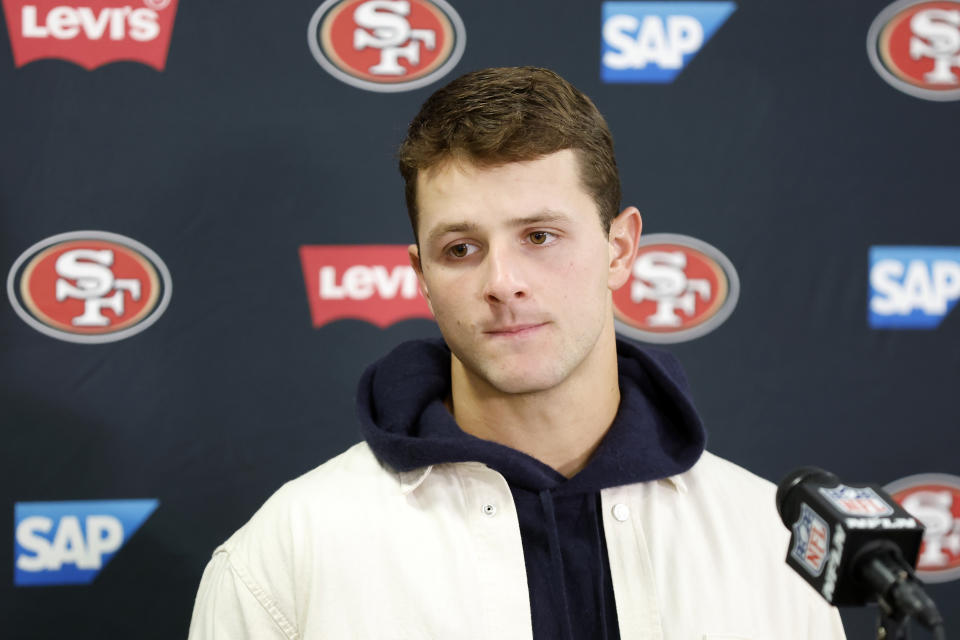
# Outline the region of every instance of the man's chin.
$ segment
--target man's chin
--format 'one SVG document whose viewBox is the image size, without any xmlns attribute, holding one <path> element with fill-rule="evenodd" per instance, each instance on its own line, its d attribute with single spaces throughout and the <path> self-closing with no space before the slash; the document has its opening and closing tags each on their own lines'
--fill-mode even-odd
<svg viewBox="0 0 960 640">
<path fill-rule="evenodd" d="M 493 372 L 486 377 L 489 385 L 501 393 L 511 395 L 519 395 L 536 393 L 546 391 L 556 386 L 562 381 L 562 377 L 556 371 L 538 371 L 526 369 L 516 369 L 508 372 Z"/>
<path fill-rule="evenodd" d="M 566 376 L 558 358 L 548 358 L 544 356 L 542 350 L 526 349 L 520 352 L 499 350 L 495 353 L 487 352 L 482 354 L 470 353 L 470 357 L 458 359 L 465 374 L 491 389 L 502 394 L 514 395 L 535 393 L 548 390 L 560 384 Z"/>
</svg>

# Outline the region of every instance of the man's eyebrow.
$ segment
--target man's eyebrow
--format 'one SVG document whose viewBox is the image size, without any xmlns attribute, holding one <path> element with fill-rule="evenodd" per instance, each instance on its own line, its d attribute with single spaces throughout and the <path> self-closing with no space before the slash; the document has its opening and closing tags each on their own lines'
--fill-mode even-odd
<svg viewBox="0 0 960 640">
<path fill-rule="evenodd" d="M 475 223 L 459 222 L 440 225 L 432 229 L 427 236 L 427 242 L 430 243 L 435 241 L 440 237 L 446 234 L 451 233 L 473 232 L 478 230 L 479 226 Z"/>
<path fill-rule="evenodd" d="M 567 222 L 571 221 L 571 217 L 559 211 L 545 210 L 532 215 L 511 219 L 506 224 L 512 227 L 520 227 L 538 224 L 562 222 Z M 439 225 L 430 231 L 427 236 L 427 243 L 433 242 L 445 234 L 452 233 L 474 232 L 480 229 L 479 224 L 467 222 L 458 222 Z"/>
<path fill-rule="evenodd" d="M 507 223 L 513 226 L 524 226 L 547 223 L 558 222 L 568 222 L 571 220 L 570 216 L 558 211 L 548 210 L 544 210 L 533 215 L 525 217 L 512 219 Z"/>
</svg>

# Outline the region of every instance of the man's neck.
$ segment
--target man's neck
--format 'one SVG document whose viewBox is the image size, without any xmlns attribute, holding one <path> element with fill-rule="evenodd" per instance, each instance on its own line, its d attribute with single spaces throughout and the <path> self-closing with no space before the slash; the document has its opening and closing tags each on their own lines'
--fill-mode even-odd
<svg viewBox="0 0 960 640">
<path fill-rule="evenodd" d="M 465 369 L 456 357 L 452 357 L 452 413 L 461 430 L 479 438 L 503 444 L 532 456 L 569 478 L 584 468 L 615 418 L 620 402 L 615 336 L 611 330 L 601 336 L 595 349 L 562 383 L 546 390 L 521 394 L 510 394 L 501 392 Z"/>
</svg>

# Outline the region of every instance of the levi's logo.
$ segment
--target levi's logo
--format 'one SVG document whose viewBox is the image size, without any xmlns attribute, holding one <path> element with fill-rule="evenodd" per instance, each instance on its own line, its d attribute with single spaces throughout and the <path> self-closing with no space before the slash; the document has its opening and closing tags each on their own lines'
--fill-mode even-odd
<svg viewBox="0 0 960 640">
<path fill-rule="evenodd" d="M 301 260 L 313 324 L 317 328 L 336 320 L 351 318 L 367 321 L 383 329 L 401 320 L 413 318 L 433 318 L 428 306 L 420 292 L 416 273 L 410 265 L 406 245 L 352 245 L 324 246 L 300 246 Z"/>
<path fill-rule="evenodd" d="M 49 58 L 67 60 L 90 70 L 111 62 L 122 61 L 140 62 L 161 71 L 165 68 L 178 0 L 86 0 L 73 4 L 65 4 L 63 0 L 2 0 L 16 67 L 21 67 L 36 60 Z"/>
</svg>

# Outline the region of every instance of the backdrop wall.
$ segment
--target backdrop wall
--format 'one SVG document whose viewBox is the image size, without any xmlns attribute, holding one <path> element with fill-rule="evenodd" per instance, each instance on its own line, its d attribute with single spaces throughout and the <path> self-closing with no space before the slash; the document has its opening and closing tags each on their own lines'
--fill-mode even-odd
<svg viewBox="0 0 960 640">
<path fill-rule="evenodd" d="M 851 481 L 893 482 L 915 474 L 941 472 L 921 502 L 939 537 L 927 541 L 930 588 L 954 633 L 960 628 L 959 588 L 952 572 L 960 563 L 957 394 L 960 377 L 960 312 L 949 313 L 960 294 L 960 219 L 957 215 L 960 3 L 875 1 L 606 3 L 545 0 L 434 3 L 296 0 L 281 3 L 81 0 L 70 6 L 47 0 L 5 0 L 0 59 L 0 262 L 8 279 L 0 319 L 0 549 L 0 606 L 6 638 L 185 637 L 198 580 L 212 549 L 243 523 L 277 487 L 358 442 L 353 387 L 364 367 L 405 339 L 439 335 L 402 265 L 410 231 L 393 154 L 411 118 L 430 92 L 461 73 L 488 66 L 537 65 L 553 68 L 596 101 L 614 133 L 626 204 L 639 206 L 651 241 L 632 282 L 644 284 L 617 304 L 622 333 L 674 352 L 684 364 L 709 433 L 708 448 L 774 481 L 801 463 L 822 466 Z M 850 638 L 870 638 L 871 613 L 844 613 Z"/>
</svg>

